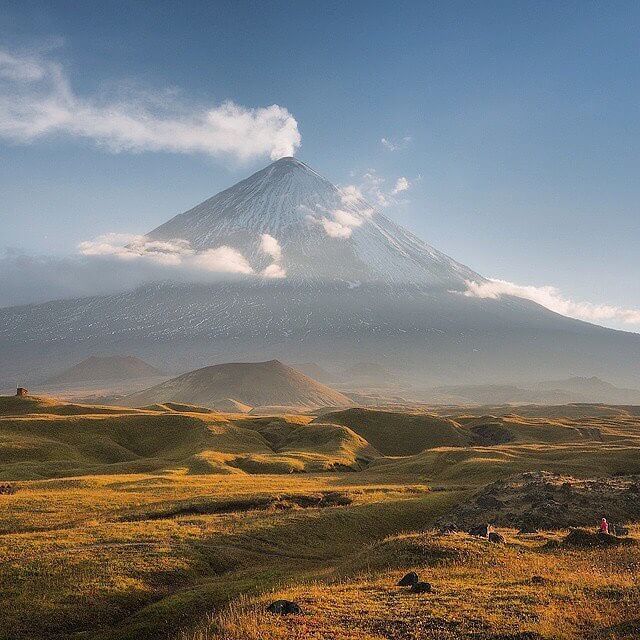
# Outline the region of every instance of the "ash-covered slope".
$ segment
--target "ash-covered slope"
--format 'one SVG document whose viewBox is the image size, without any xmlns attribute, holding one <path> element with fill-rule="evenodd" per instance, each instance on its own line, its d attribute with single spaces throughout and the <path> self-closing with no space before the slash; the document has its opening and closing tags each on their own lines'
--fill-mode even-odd
<svg viewBox="0 0 640 640">
<path fill-rule="evenodd" d="M 466 280 L 483 281 L 481 276 L 426 244 L 350 193 L 343 192 L 298 160 L 284 158 L 150 232 L 150 239 L 185 240 L 196 250 L 228 246 L 242 253 L 255 273 L 206 283 L 167 282 L 150 284 L 119 294 L 0 309 L 0 382 L 11 388 L 22 374 L 44 376 L 100 350 L 124 354 L 133 352 L 181 368 L 192 368 L 212 362 L 280 359 L 292 362 L 320 362 L 335 370 L 346 369 L 358 362 L 377 362 L 386 370 L 406 373 L 413 385 L 472 384 L 537 379 L 561 379 L 575 374 L 600 376 L 631 388 L 640 384 L 640 336 L 599 327 L 560 316 L 530 301 L 508 296 L 493 300 L 465 297 Z M 278 261 L 287 274 L 284 279 L 267 279 L 258 274 L 274 259 L 259 247 L 265 232 L 278 241 L 282 253 Z M 349 233 L 336 238 L 322 221 L 349 220 Z"/>
<path fill-rule="evenodd" d="M 123 402 L 128 406 L 142 406 L 156 403 L 177 402 L 209 406 L 215 408 L 218 404 L 226 402 L 231 399 L 253 407 L 261 406 L 322 407 L 344 407 L 352 404 L 346 396 L 308 377 L 296 370 L 276 360 L 266 362 L 221 364 L 207 367 L 190 372 L 141 392 L 127 396 Z"/>
<path fill-rule="evenodd" d="M 438 251 L 376 211 L 360 197 L 346 194 L 303 163 L 293 158 L 282 158 L 260 171 L 153 230 L 148 236 L 156 240 L 186 239 L 195 248 L 201 250 L 226 245 L 240 251 L 257 271 L 266 266 L 270 260 L 260 249 L 261 234 L 267 233 L 278 241 L 282 249 L 282 264 L 290 281 L 342 280 L 352 282 L 371 281 L 393 283 L 413 283 L 464 290 L 464 280 L 484 281 L 481 276 Z M 335 222 L 331 215 L 338 210 L 338 220 L 348 217 L 350 237 L 332 237 L 323 227 L 322 218 Z"/>
</svg>

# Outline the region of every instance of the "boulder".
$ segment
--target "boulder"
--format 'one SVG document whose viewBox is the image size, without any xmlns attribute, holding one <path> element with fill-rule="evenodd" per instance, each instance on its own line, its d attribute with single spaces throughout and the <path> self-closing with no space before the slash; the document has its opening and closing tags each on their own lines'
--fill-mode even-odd
<svg viewBox="0 0 640 640">
<path fill-rule="evenodd" d="M 537 585 L 541 585 L 546 583 L 546 579 L 542 576 L 538 575 L 535 575 L 530 578 L 529 582 L 532 584 Z"/>
<path fill-rule="evenodd" d="M 538 527 L 530 521 L 525 521 L 521 523 L 519 530 L 519 534 L 529 534 L 538 533 Z"/>
<path fill-rule="evenodd" d="M 497 532 L 492 531 L 488 533 L 488 538 L 489 542 L 500 544 L 504 544 L 505 542 L 505 538 L 501 534 Z"/>
<path fill-rule="evenodd" d="M 419 578 L 416 572 L 409 572 L 398 581 L 397 586 L 413 586 L 419 582 Z"/>
<path fill-rule="evenodd" d="M 476 525 L 472 527 L 468 530 L 469 535 L 483 537 L 488 537 L 489 529 L 489 525 L 484 524 L 482 525 Z"/>
<path fill-rule="evenodd" d="M 578 528 L 570 529 L 569 533 L 565 538 L 562 544 L 567 546 L 587 548 L 632 544 L 635 542 L 628 538 L 623 538 L 613 535 L 601 532 L 594 532 L 587 530 Z"/>
<path fill-rule="evenodd" d="M 609 523 L 609 533 L 615 536 L 629 536 L 629 529 L 622 525 L 613 523 Z"/>
<path fill-rule="evenodd" d="M 410 591 L 413 593 L 429 593 L 432 591 L 432 587 L 430 583 L 426 582 L 417 582 L 411 586 Z"/>
<path fill-rule="evenodd" d="M 458 528 L 455 524 L 451 523 L 447 523 L 442 526 L 441 527 L 439 531 L 440 535 L 446 535 L 458 532 Z"/>
<path fill-rule="evenodd" d="M 301 607 L 296 603 L 291 601 L 285 600 L 278 600 L 273 602 L 267 606 L 266 610 L 270 613 L 281 615 L 288 615 L 292 614 L 296 615 L 301 613 Z"/>
</svg>

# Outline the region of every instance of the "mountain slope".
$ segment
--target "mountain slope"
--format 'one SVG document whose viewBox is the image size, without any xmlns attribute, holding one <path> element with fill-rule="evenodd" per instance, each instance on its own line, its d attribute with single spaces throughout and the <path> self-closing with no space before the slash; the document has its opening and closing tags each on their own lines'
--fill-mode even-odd
<svg viewBox="0 0 640 640">
<path fill-rule="evenodd" d="M 360 197 L 349 196 L 301 162 L 293 158 L 282 158 L 262 170 L 151 231 L 148 236 L 155 240 L 186 239 L 195 248 L 200 250 L 222 246 L 230 246 L 240 251 L 257 270 L 265 267 L 270 259 L 260 249 L 261 234 L 267 233 L 278 241 L 282 249 L 282 263 L 290 280 L 338 279 L 353 282 L 360 281 L 409 282 L 464 289 L 464 279 L 485 280 L 470 269 L 446 256 L 378 212 Z M 332 215 L 336 210 L 351 216 L 350 237 L 333 237 L 326 232 L 321 223 L 323 218 L 334 221 Z"/>
<path fill-rule="evenodd" d="M 238 402 L 254 407 L 262 406 L 320 407 L 329 406 L 344 407 L 352 404 L 346 396 L 314 380 L 276 360 L 254 363 L 232 363 L 211 366 L 187 373 L 146 390 L 126 397 L 123 402 L 129 406 L 141 406 L 155 403 L 178 402 L 215 407 L 231 398 Z"/>
<path fill-rule="evenodd" d="M 162 376 L 163 372 L 134 356 L 90 356 L 90 357 L 67 369 L 47 379 L 46 384 L 84 383 L 92 381 L 123 380 Z"/>
<path fill-rule="evenodd" d="M 186 370 L 216 362 L 280 359 L 292 362 L 324 362 L 331 370 L 344 370 L 358 362 L 382 362 L 387 370 L 402 372 L 416 385 L 477 384 L 529 381 L 533 371 L 538 379 L 563 379 L 576 372 L 604 377 L 618 385 L 634 387 L 640 385 L 640 335 L 611 330 L 558 315 L 530 301 L 508 295 L 492 300 L 465 297 L 466 280 L 482 281 L 482 277 L 438 251 L 377 212 L 359 198 L 341 191 L 301 162 L 284 158 L 148 233 L 151 239 L 184 239 L 196 250 L 226 246 L 242 252 L 255 274 L 222 279 L 210 283 L 168 282 L 149 284 L 117 294 L 0 309 L 0 370 L 8 389 L 25 373 L 43 375 L 100 350 L 121 354 L 133 352 Z M 256 275 L 275 258 L 260 248 L 264 232 L 278 241 L 287 278 L 275 280 Z M 349 237 L 332 237 L 321 223 L 339 210 L 352 217 Z M 225 397 L 247 402 L 228 393 Z"/>
<path fill-rule="evenodd" d="M 600 402 L 612 404 L 640 404 L 640 389 L 620 388 L 606 381 L 596 377 L 574 377 L 563 380 L 543 381 L 537 384 L 537 388 L 548 391 L 554 391 L 558 390 L 569 394 L 574 402 L 586 401 L 591 402 Z"/>
</svg>

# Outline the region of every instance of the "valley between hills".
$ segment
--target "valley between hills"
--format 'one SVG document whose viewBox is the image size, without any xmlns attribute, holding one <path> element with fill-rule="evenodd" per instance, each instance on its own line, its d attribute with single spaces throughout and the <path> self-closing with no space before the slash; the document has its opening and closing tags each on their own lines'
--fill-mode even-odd
<svg viewBox="0 0 640 640">
<path fill-rule="evenodd" d="M 637 638 L 640 627 L 640 408 L 631 406 L 593 405 L 472 407 L 326 407 L 261 415 L 168 401 L 140 407 L 83 404 L 30 395 L 0 397 L 0 595 L 0 637 L 13 640 L 94 639 L 248 640 L 473 638 L 478 639 Z M 296 602 L 302 613 L 283 616 L 266 612 L 266 606 L 280 598 Z M 430 592 L 417 593 L 396 584 L 409 571 L 430 584 Z M 603 514 L 618 528 L 608 539 L 592 533 Z M 467 532 L 493 524 L 492 539 Z"/>
</svg>

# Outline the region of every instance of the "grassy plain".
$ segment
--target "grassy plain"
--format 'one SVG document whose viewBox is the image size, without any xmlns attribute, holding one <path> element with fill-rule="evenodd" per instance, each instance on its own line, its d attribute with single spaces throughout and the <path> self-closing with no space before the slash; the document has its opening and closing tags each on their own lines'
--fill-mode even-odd
<svg viewBox="0 0 640 640">
<path fill-rule="evenodd" d="M 506 638 L 525 631 L 547 638 L 638 637 L 640 551 L 637 546 L 591 551 L 544 546 L 557 532 L 524 537 L 507 530 L 507 545 L 496 545 L 461 534 L 440 537 L 430 530 L 436 521 L 489 481 L 524 470 L 544 468 L 585 477 L 640 473 L 640 419 L 630 413 L 570 419 L 508 416 L 483 420 L 510 432 L 510 442 L 498 445 L 477 444 L 477 416 L 452 417 L 455 437 L 469 438 L 469 443 L 441 446 L 442 430 L 437 433 L 438 445 L 408 457 L 387 457 L 366 440 L 359 425 L 312 423 L 313 416 L 258 417 L 187 412 L 86 407 L 36 399 L 0 401 L 0 482 L 10 481 L 17 491 L 0 497 L 0 638 L 10 640 L 215 638 L 229 640 L 433 638 Z M 413 595 L 394 586 L 400 574 L 415 569 L 434 585 L 434 594 Z M 265 602 L 280 596 L 299 600 L 305 614 L 283 618 L 264 614 Z M 533 574 L 547 578 L 543 586 L 530 583 Z M 385 416 L 374 415 L 376 434 Z M 401 415 L 388 421 L 390 430 Z"/>
</svg>

